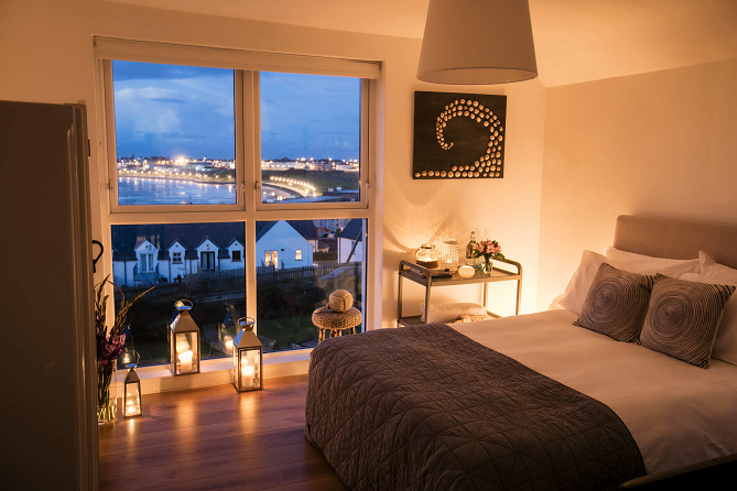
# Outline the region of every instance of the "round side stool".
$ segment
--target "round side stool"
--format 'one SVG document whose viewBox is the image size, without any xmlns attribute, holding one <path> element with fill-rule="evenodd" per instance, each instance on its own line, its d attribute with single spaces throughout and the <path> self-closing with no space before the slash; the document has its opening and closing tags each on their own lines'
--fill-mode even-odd
<svg viewBox="0 0 737 491">
<path fill-rule="evenodd" d="M 361 312 L 353 306 L 345 312 L 337 312 L 331 311 L 326 305 L 314 311 L 312 315 L 312 321 L 319 329 L 319 343 L 325 339 L 326 331 L 329 331 L 329 337 L 342 336 L 342 331 L 348 329 L 350 334 L 355 334 L 355 327 L 361 324 L 362 318 Z"/>
</svg>

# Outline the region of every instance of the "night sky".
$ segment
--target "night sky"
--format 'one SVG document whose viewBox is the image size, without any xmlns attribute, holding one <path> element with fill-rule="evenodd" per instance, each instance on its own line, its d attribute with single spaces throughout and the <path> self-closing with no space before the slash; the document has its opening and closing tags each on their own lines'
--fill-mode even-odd
<svg viewBox="0 0 737 491">
<path fill-rule="evenodd" d="M 234 140 L 233 70 L 113 61 L 117 149 L 119 157 L 138 157 L 159 156 L 222 159 L 233 159 L 235 155 Z M 261 72 L 261 129 L 262 159 L 295 158 L 309 158 L 358 159 L 360 136 L 360 80 L 352 78 Z"/>
</svg>

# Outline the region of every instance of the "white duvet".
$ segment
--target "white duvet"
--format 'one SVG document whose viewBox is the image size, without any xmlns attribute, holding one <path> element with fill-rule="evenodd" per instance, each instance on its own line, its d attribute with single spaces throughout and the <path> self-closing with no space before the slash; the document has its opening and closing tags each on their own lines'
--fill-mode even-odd
<svg viewBox="0 0 737 491">
<path fill-rule="evenodd" d="M 484 345 L 513 358 L 533 369 L 605 404 L 616 412 L 629 429 L 641 451 L 648 473 L 659 472 L 737 452 L 737 366 L 712 359 L 708 369 L 703 369 L 636 345 L 620 342 L 572 324 L 578 316 L 567 310 L 552 310 L 534 314 L 509 317 L 467 324 L 450 324 L 458 331 Z"/>
</svg>

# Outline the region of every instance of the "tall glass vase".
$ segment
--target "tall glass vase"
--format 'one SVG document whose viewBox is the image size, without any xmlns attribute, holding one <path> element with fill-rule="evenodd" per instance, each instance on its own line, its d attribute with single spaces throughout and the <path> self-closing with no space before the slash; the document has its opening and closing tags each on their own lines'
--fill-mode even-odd
<svg viewBox="0 0 737 491">
<path fill-rule="evenodd" d="M 103 365 L 98 362 L 97 368 L 98 378 L 98 392 L 97 407 L 98 425 L 108 425 L 114 423 L 116 415 L 117 391 L 117 385 L 115 377 L 116 373 L 116 360 L 112 360 L 107 365 Z"/>
</svg>

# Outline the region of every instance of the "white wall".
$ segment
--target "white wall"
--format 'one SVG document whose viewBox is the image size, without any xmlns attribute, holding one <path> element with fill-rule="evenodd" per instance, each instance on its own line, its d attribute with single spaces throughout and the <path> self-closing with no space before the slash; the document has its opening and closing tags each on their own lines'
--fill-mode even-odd
<svg viewBox="0 0 737 491">
<path fill-rule="evenodd" d="M 546 95 L 545 149 L 543 180 L 538 308 L 546 308 L 552 298 L 563 290 L 580 259 L 583 248 L 599 251 L 612 243 L 616 217 L 622 214 L 632 214 L 699 219 L 737 224 L 737 162 L 735 143 L 737 129 L 737 58 L 728 61 L 548 89 Z"/>
<path fill-rule="evenodd" d="M 470 228 L 487 227 L 509 256 L 524 263 L 526 273 L 523 304 L 527 312 L 535 306 L 538 249 L 544 108 L 544 89 L 538 80 L 507 86 L 461 89 L 466 92 L 508 95 L 508 125 L 505 179 L 455 182 L 411 180 L 413 108 L 413 90 L 451 91 L 455 88 L 420 83 L 416 78 L 420 40 L 313 29 L 152 9 L 95 0 L 67 0 L 59 3 L 40 0 L 4 0 L 0 7 L 0 95 L 1 99 L 46 102 L 86 102 L 89 106 L 93 173 L 93 201 L 103 205 L 93 209 L 93 236 L 98 239 L 110 235 L 101 222 L 107 206 L 104 159 L 99 150 L 102 139 L 95 90 L 92 36 L 99 35 L 143 40 L 331 56 L 382 61 L 383 77 L 377 88 L 378 122 L 374 127 L 375 171 L 384 171 L 383 180 L 373 181 L 376 195 L 374 224 L 382 225 L 372 231 L 369 247 L 380 247 L 383 267 L 370 293 L 384 300 L 373 309 L 376 316 L 381 311 L 382 326 L 392 326 L 396 317 L 396 269 L 400 259 L 409 258 L 419 243 L 449 235 L 464 240 Z M 472 292 L 448 292 L 448 298 L 479 294 Z"/>
</svg>

